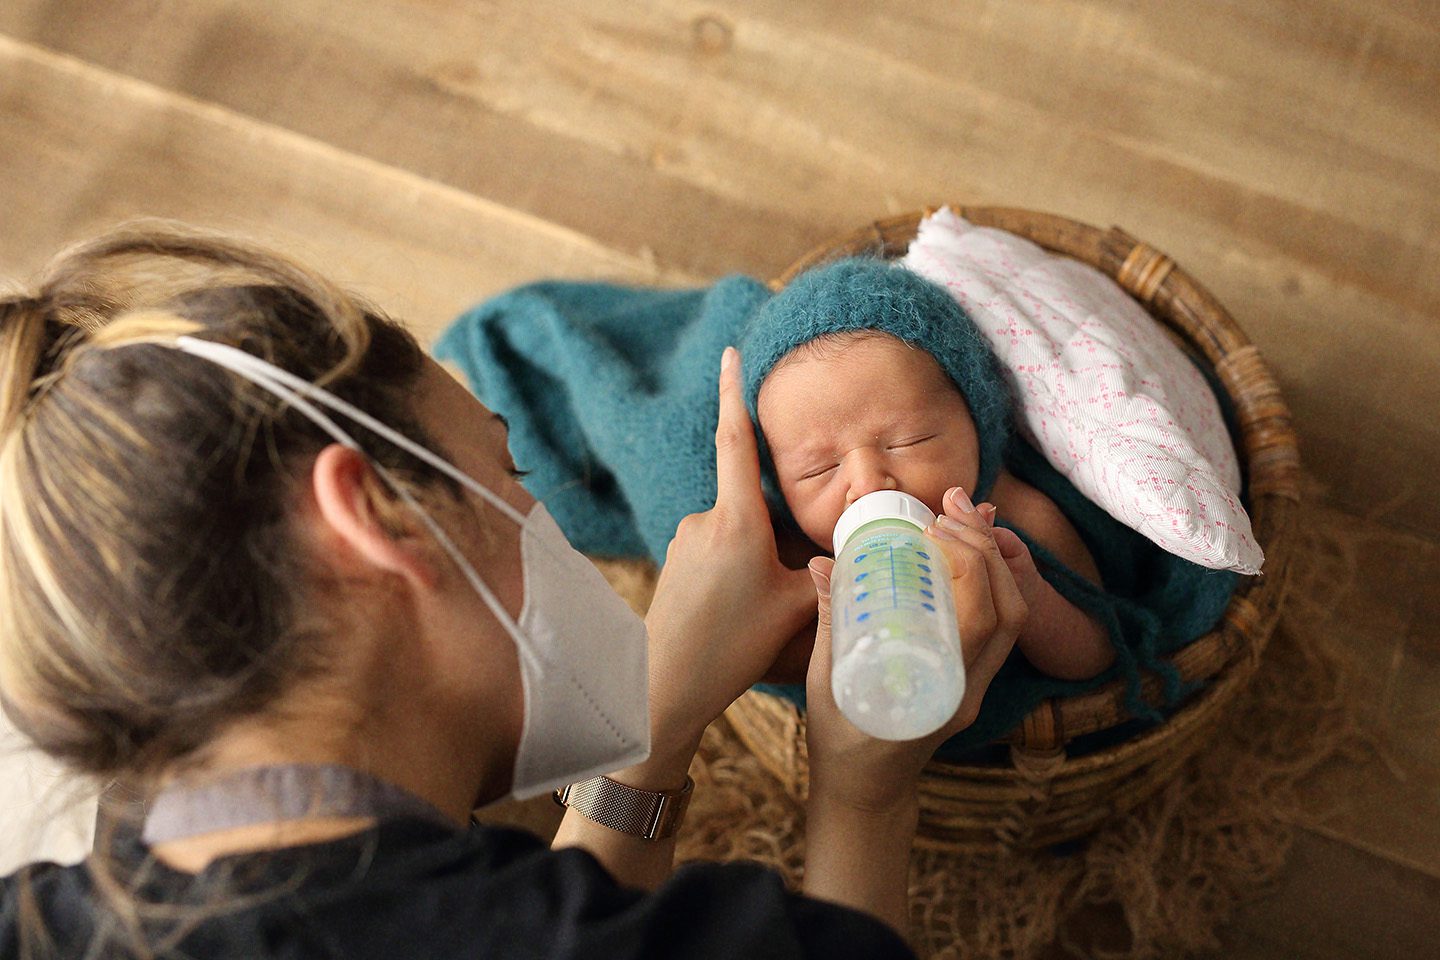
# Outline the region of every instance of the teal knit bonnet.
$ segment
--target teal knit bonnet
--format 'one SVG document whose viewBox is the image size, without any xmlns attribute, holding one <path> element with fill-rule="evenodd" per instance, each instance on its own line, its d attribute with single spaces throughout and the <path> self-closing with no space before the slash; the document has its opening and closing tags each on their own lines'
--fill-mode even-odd
<svg viewBox="0 0 1440 960">
<path fill-rule="evenodd" d="M 971 319 L 945 289 L 907 269 L 872 257 L 841 260 L 803 273 L 756 311 L 740 338 L 746 404 L 758 430 L 756 404 L 761 385 L 778 361 L 800 346 L 828 334 L 862 331 L 884 332 L 931 354 L 959 389 L 970 410 L 979 443 L 979 473 L 975 491 L 967 491 L 976 502 L 987 497 L 999 471 L 1010 432 L 1010 396 L 996 357 Z"/>
</svg>

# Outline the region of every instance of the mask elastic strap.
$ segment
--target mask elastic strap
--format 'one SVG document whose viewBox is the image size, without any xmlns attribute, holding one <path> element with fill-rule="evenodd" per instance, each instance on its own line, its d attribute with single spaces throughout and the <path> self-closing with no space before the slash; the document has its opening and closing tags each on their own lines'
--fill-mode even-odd
<svg viewBox="0 0 1440 960">
<path fill-rule="evenodd" d="M 331 418 L 307 400 L 308 396 L 346 415 L 475 492 L 524 527 L 525 517 L 497 495 L 435 454 L 324 389 L 295 376 L 258 357 L 230 346 L 185 336 L 177 339 L 174 345 L 182 351 L 210 361 L 233 372 L 287 402 L 341 444 L 364 455 L 363 447 Z M 520 655 L 536 667 L 536 652 L 525 642 L 518 626 L 451 539 L 428 512 L 383 466 L 366 455 L 367 461 L 392 491 L 409 507 L 413 509 L 512 638 Z M 286 382 L 299 383 L 307 396 L 303 396 Z"/>
<path fill-rule="evenodd" d="M 487 501 L 523 527 L 526 519 L 516 508 L 444 459 L 365 412 L 323 388 L 252 354 L 229 345 L 182 335 L 174 342 L 181 351 L 205 358 L 249 378 L 244 368 L 260 374 L 288 388 L 298 397 L 312 397 L 322 405 L 341 413 L 453 479 Z"/>
</svg>

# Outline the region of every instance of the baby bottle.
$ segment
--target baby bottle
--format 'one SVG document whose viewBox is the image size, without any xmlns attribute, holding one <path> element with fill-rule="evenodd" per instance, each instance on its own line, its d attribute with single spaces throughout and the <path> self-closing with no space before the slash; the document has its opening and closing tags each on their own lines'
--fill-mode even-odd
<svg viewBox="0 0 1440 960">
<path fill-rule="evenodd" d="M 868 493 L 853 503 L 840 517 L 833 532 L 836 561 L 831 580 L 832 640 L 832 691 L 840 711 L 859 729 L 876 738 L 899 741 L 920 738 L 940 728 L 954 716 L 963 696 L 965 677 L 949 573 L 943 555 L 921 533 L 936 517 L 920 500 L 895 490 Z"/>
</svg>

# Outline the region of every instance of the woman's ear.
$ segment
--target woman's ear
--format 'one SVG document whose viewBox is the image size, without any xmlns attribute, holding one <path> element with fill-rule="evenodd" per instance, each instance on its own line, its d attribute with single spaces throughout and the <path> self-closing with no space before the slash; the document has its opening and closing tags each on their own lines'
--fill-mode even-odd
<svg viewBox="0 0 1440 960">
<path fill-rule="evenodd" d="M 384 485 L 364 455 L 349 447 L 337 443 L 328 445 L 317 456 L 311 471 L 312 492 L 321 518 L 332 534 L 344 542 L 359 560 L 378 570 L 398 575 L 418 587 L 434 588 L 439 580 L 437 568 L 414 538 L 397 537 L 385 520 L 393 510 L 392 503 L 379 497 Z"/>
</svg>

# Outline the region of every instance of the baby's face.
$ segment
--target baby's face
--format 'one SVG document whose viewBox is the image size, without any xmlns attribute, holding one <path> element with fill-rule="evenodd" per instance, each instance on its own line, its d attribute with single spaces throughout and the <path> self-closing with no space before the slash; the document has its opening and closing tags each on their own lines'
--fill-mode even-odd
<svg viewBox="0 0 1440 960">
<path fill-rule="evenodd" d="M 834 524 L 849 503 L 875 490 L 896 489 L 918 498 L 939 515 L 944 492 L 956 484 L 971 492 L 978 476 L 978 442 L 972 418 L 962 395 L 931 355 L 890 336 L 877 334 L 785 360 L 763 383 L 757 400 L 757 415 L 771 452 L 784 498 L 803 531 L 819 546 L 831 551 Z"/>
</svg>

